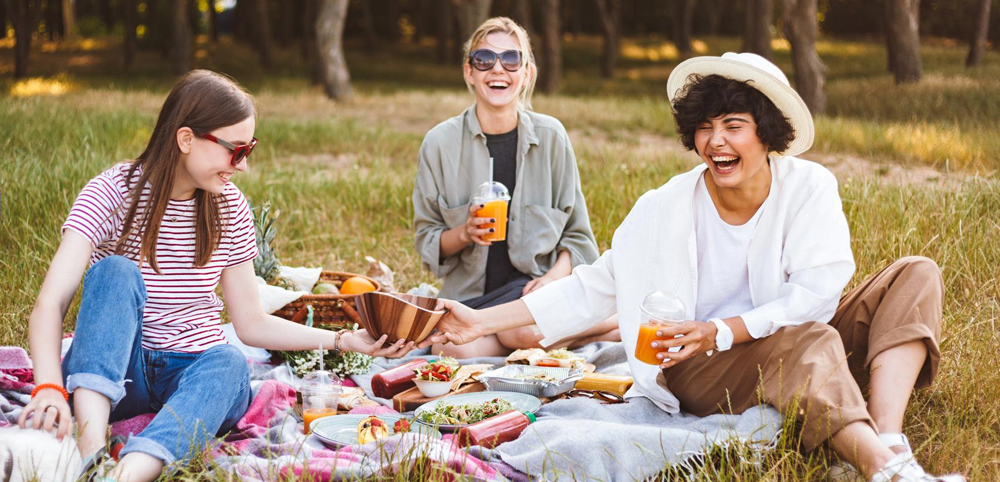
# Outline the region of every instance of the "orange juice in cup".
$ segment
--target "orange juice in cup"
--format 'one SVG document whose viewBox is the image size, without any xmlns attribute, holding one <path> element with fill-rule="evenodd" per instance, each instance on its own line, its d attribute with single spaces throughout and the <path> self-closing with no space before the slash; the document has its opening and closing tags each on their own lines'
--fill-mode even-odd
<svg viewBox="0 0 1000 482">
<path fill-rule="evenodd" d="M 485 206 L 474 213 L 476 217 L 495 219 L 495 221 L 479 225 L 480 229 L 491 229 L 495 230 L 482 236 L 482 240 L 493 242 L 506 240 L 506 236 L 508 216 L 508 205 L 510 198 L 507 188 L 500 182 L 486 182 L 479 186 L 473 196 L 472 203 Z"/>
<path fill-rule="evenodd" d="M 326 371 L 319 370 L 308 373 L 303 377 L 303 381 L 299 388 L 302 400 L 303 418 L 303 433 L 310 434 L 310 424 L 316 419 L 328 416 L 336 415 L 341 391 L 340 380 L 336 375 Z"/>
<path fill-rule="evenodd" d="M 655 365 L 661 364 L 665 360 L 655 357 L 659 352 L 678 352 L 681 347 L 673 347 L 667 350 L 652 347 L 652 342 L 662 339 L 655 334 L 661 328 L 682 324 L 686 315 L 686 311 L 683 302 L 673 294 L 657 291 L 647 296 L 639 308 L 642 323 L 639 332 L 635 352 L 635 356 L 638 360 L 648 364 Z"/>
<path fill-rule="evenodd" d="M 304 434 L 311 434 L 310 426 L 313 421 L 320 418 L 337 414 L 337 410 L 335 406 L 334 408 L 323 408 L 305 409 L 303 412 Z"/>
</svg>

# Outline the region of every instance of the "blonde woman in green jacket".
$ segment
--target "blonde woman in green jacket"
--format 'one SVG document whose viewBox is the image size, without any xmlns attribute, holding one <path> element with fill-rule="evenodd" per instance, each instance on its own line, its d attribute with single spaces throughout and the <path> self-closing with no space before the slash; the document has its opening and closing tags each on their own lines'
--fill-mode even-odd
<svg viewBox="0 0 1000 482">
<path fill-rule="evenodd" d="M 484 308 L 514 300 L 550 282 L 569 275 L 575 265 L 592 263 L 599 256 L 581 186 L 574 153 L 564 127 L 557 119 L 529 110 L 536 69 L 528 36 L 522 28 L 508 18 L 490 18 L 475 31 L 465 47 L 464 79 L 477 102 L 460 114 L 437 125 L 426 136 L 420 150 L 418 171 L 413 193 L 416 246 L 426 267 L 443 281 L 441 297 L 460 300 L 472 308 Z M 473 344 L 461 346 L 434 346 L 434 353 L 443 352 L 458 357 L 506 355 L 514 349 L 536 347 L 542 337 L 537 328 L 530 326 L 489 336 Z M 491 219 L 475 217 L 480 206 L 470 203 L 474 189 L 491 178 L 502 183 L 510 192 L 506 241 L 484 241 Z M 577 346 L 594 340 L 620 339 L 613 319 L 579 336 L 559 342 L 563 346 Z"/>
</svg>

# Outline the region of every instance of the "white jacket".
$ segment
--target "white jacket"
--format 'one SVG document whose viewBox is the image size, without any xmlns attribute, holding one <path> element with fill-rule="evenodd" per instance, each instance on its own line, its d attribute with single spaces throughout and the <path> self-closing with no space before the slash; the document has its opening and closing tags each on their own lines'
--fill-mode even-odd
<svg viewBox="0 0 1000 482">
<path fill-rule="evenodd" d="M 659 367 L 638 361 L 633 355 L 641 322 L 638 307 L 645 296 L 656 290 L 672 291 L 684 301 L 688 319 L 693 319 L 697 296 L 697 251 L 693 204 L 696 184 L 708 167 L 702 164 L 641 197 L 614 234 L 611 247 L 594 264 L 578 266 L 570 276 L 552 283 L 522 298 L 545 337 L 543 346 L 583 331 L 617 312 L 621 336 L 635 383 L 626 396 L 646 396 L 669 412 L 679 412 L 679 403 L 666 386 Z M 810 321 L 828 322 L 834 314 L 843 290 L 856 269 L 850 245 L 850 234 L 833 174 L 818 164 L 792 157 L 771 157 L 772 182 L 767 203 L 752 236 L 748 257 L 749 285 L 754 308 L 741 316 L 753 338 L 768 336 L 783 327 Z"/>
</svg>

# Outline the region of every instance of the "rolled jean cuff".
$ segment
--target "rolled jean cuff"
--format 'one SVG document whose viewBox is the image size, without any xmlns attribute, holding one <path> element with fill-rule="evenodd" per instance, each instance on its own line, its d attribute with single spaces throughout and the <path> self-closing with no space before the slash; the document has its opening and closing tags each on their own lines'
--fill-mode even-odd
<svg viewBox="0 0 1000 482">
<path fill-rule="evenodd" d="M 106 396 L 111 401 L 112 411 L 125 395 L 124 381 L 116 383 L 103 376 L 89 373 L 75 373 L 67 376 L 66 383 L 66 390 L 71 393 L 78 388 L 88 389 Z"/>
<path fill-rule="evenodd" d="M 139 436 L 131 436 L 123 448 L 120 453 L 120 457 L 132 452 L 137 452 L 146 454 L 163 461 L 164 465 L 168 465 L 176 461 L 176 456 L 164 447 L 151 439 Z"/>
</svg>

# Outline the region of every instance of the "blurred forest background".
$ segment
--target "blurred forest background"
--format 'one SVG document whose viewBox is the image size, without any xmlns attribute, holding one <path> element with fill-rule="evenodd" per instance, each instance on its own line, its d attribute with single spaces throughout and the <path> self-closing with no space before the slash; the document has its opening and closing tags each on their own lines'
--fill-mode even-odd
<svg viewBox="0 0 1000 482">
<path fill-rule="evenodd" d="M 311 71 L 306 74 L 333 99 L 351 96 L 350 69 L 343 52 L 345 41 L 371 55 L 400 43 L 433 45 L 435 60 L 441 64 L 460 64 L 462 43 L 476 26 L 490 16 L 506 15 L 523 24 L 536 40 L 540 90 L 551 95 L 560 91 L 564 60 L 563 41 L 588 34 L 601 38 L 600 76 L 609 79 L 615 77 L 624 38 L 662 38 L 670 42 L 668 49 L 648 53 L 652 60 L 690 56 L 697 50 L 699 37 L 729 36 L 743 39 L 739 50 L 755 52 L 771 59 L 775 40 L 782 37 L 790 44 L 797 88 L 815 113 L 825 112 L 825 66 L 815 51 L 818 37 L 884 39 L 887 54 L 886 67 L 897 83 L 920 82 L 923 68 L 919 52 L 921 38 L 943 38 L 950 42 L 969 45 L 966 66 L 980 65 L 984 52 L 1000 39 L 998 0 L 428 0 L 0 0 L 0 21 L 5 39 L 13 39 L 13 72 L 14 79 L 32 75 L 32 42 L 117 37 L 121 43 L 120 72 L 135 70 L 137 50 L 159 51 L 175 76 L 190 70 L 204 53 L 198 50 L 199 42 L 217 43 L 222 36 L 252 47 L 263 70 L 272 74 L 281 69 L 276 57 L 295 48 Z"/>
</svg>

